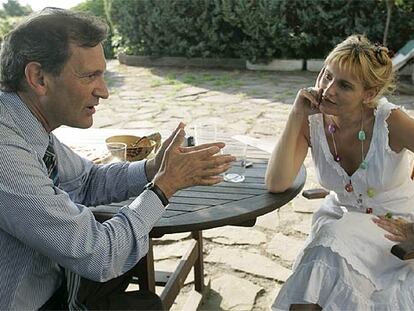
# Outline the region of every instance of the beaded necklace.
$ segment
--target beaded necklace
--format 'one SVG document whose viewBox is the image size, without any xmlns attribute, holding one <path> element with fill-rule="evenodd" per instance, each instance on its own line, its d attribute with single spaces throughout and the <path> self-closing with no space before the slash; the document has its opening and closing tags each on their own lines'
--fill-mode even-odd
<svg viewBox="0 0 414 311">
<path fill-rule="evenodd" d="M 368 168 L 368 164 L 365 159 L 364 152 L 364 142 L 366 139 L 366 134 L 364 130 L 364 119 L 363 108 L 361 104 L 361 126 L 357 136 L 357 138 L 361 143 L 361 162 L 359 168 L 365 170 Z M 328 131 L 332 138 L 334 149 L 335 154 L 334 156 L 334 160 L 339 163 L 341 160 L 341 158 L 337 151 L 337 146 L 334 133 L 336 132 L 337 128 L 332 119 L 328 126 Z M 345 190 L 349 193 L 354 191 L 351 179 L 349 181 L 345 186 Z M 359 207 L 362 208 L 363 203 L 362 198 L 362 194 L 359 194 L 357 201 Z M 367 193 L 368 197 L 373 197 L 375 194 L 372 188 L 368 188 Z M 365 211 L 369 214 L 372 213 L 372 208 L 367 207 Z"/>
</svg>

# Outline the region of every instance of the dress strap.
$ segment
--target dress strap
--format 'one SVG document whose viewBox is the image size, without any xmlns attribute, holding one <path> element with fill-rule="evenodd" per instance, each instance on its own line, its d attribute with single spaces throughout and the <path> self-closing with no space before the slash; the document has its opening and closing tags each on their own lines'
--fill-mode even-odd
<svg viewBox="0 0 414 311">
<path fill-rule="evenodd" d="M 376 118 L 375 127 L 377 127 L 373 130 L 377 133 L 378 137 L 382 143 L 381 144 L 386 148 L 384 149 L 388 152 L 394 153 L 389 146 L 389 133 L 388 124 L 387 120 L 391 114 L 393 110 L 397 109 L 401 109 L 401 107 L 390 102 L 383 96 L 379 101 L 377 107 L 375 111 Z"/>
</svg>

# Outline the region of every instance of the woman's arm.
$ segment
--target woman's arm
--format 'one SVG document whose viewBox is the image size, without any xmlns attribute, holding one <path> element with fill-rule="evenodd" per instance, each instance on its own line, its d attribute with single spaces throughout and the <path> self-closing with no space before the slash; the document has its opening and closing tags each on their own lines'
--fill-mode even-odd
<svg viewBox="0 0 414 311">
<path fill-rule="evenodd" d="M 317 90 L 301 89 L 298 93 L 292 110 L 290 114 L 285 128 L 270 158 L 266 173 L 265 180 L 267 189 L 272 192 L 283 192 L 291 186 L 306 156 L 309 145 L 307 135 L 309 126 L 308 123 L 308 115 L 320 112 L 317 108 L 319 104 L 317 100 L 319 93 Z"/>
<path fill-rule="evenodd" d="M 393 151 L 398 152 L 405 148 L 413 152 L 414 152 L 414 119 L 412 118 L 403 111 L 399 109 L 394 109 L 391 114 L 387 120 L 389 132 L 389 146 Z"/>
<path fill-rule="evenodd" d="M 303 132 L 303 125 L 306 120 L 306 116 L 295 113 L 290 113 L 287 124 L 281 137 L 272 153 L 267 169 L 265 179 L 267 189 L 272 192 L 283 192 L 291 186 L 306 156 L 308 147 L 308 143 Z"/>
</svg>

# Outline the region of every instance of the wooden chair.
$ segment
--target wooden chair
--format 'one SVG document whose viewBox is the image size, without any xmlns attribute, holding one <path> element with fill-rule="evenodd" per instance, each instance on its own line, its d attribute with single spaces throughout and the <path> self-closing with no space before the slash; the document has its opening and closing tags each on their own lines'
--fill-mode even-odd
<svg viewBox="0 0 414 311">
<path fill-rule="evenodd" d="M 174 272 L 155 271 L 154 270 L 154 263 L 152 238 L 150 236 L 148 253 L 131 269 L 132 275 L 130 283 L 139 285 L 139 289 L 150 291 L 155 293 L 155 286 L 161 286 L 165 288 L 159 296 L 165 309 L 169 310 L 174 302 L 180 290 L 184 285 L 185 280 L 191 269 L 194 265 L 195 273 L 200 275 L 204 272 L 195 267 L 195 262 L 201 258 L 199 252 L 202 252 L 202 239 L 201 232 L 191 232 L 193 240 L 190 246 L 181 258 L 178 266 Z M 189 310 L 194 310 L 201 302 L 201 298 L 192 293 L 184 306 Z M 113 214 L 109 212 L 101 211 L 93 211 L 96 220 L 101 223 L 112 218 Z M 200 285 L 196 276 L 194 283 L 195 289 L 201 291 L 204 284 Z M 149 270 L 155 272 L 155 275 L 149 274 Z"/>
</svg>

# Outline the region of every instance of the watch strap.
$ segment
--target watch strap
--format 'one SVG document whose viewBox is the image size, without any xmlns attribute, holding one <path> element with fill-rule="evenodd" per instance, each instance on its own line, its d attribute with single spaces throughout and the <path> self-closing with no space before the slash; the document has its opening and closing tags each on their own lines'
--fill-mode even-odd
<svg viewBox="0 0 414 311">
<path fill-rule="evenodd" d="M 165 195 L 163 191 L 153 182 L 149 182 L 144 188 L 144 189 L 153 191 L 158 197 L 162 203 L 165 208 L 169 203 L 169 201 L 168 199 Z"/>
</svg>

